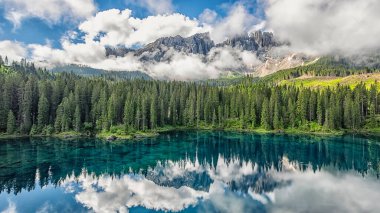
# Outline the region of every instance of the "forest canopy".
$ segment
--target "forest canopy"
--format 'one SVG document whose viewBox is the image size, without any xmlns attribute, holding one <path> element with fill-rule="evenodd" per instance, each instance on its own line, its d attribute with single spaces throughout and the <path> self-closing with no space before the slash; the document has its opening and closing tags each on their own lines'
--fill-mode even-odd
<svg viewBox="0 0 380 213">
<path fill-rule="evenodd" d="M 10 134 L 36 135 L 40 134 L 45 135 L 69 131 L 84 132 L 94 134 L 104 131 L 109 131 L 115 127 L 119 127 L 126 133 L 153 130 L 166 126 L 200 128 L 205 127 L 223 129 L 231 128 L 238 129 L 262 129 L 269 130 L 302 129 L 307 131 L 346 130 L 359 130 L 365 128 L 375 128 L 379 126 L 377 116 L 380 112 L 379 99 L 380 95 L 376 85 L 368 87 L 361 83 L 354 88 L 338 85 L 333 88 L 313 89 L 288 85 L 277 85 L 272 82 L 256 82 L 255 78 L 247 77 L 231 85 L 223 86 L 213 83 L 184 82 L 147 80 L 130 80 L 101 77 L 81 77 L 71 73 L 65 73 L 53 74 L 45 70 L 36 69 L 32 63 L 28 63 L 24 60 L 19 63 L 14 62 L 8 67 L 1 58 L 0 71 L 0 132 Z"/>
</svg>

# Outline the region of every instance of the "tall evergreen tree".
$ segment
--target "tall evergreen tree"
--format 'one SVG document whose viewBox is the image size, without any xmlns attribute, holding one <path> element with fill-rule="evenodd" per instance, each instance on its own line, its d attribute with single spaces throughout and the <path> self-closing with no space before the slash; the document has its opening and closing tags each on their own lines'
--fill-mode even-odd
<svg viewBox="0 0 380 213">
<path fill-rule="evenodd" d="M 7 134 L 13 134 L 15 132 L 16 124 L 16 120 L 13 112 L 10 110 L 7 117 L 8 117 L 7 120 Z"/>
<path fill-rule="evenodd" d="M 38 122 L 38 126 L 40 131 L 48 124 L 49 120 L 49 104 L 47 99 L 44 93 L 43 93 L 40 98 L 38 104 L 38 119 L 37 117 Z"/>
<path fill-rule="evenodd" d="M 270 118 L 269 102 L 267 98 L 265 98 L 263 103 L 261 117 L 261 125 L 262 125 L 264 129 L 269 130 L 271 129 Z"/>
</svg>

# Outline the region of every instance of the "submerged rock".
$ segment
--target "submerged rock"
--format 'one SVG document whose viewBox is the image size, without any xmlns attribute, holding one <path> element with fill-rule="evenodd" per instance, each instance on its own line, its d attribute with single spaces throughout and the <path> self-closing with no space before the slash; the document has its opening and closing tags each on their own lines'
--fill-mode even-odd
<svg viewBox="0 0 380 213">
<path fill-rule="evenodd" d="M 113 135 L 110 136 L 106 139 L 109 141 L 113 141 L 117 140 L 117 137 Z"/>
</svg>

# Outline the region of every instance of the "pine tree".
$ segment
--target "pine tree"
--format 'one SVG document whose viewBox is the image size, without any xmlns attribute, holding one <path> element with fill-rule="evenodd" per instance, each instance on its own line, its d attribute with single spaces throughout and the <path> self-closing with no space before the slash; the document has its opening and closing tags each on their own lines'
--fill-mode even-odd
<svg viewBox="0 0 380 213">
<path fill-rule="evenodd" d="M 4 100 L 2 92 L 2 87 L 1 89 L 2 85 L 1 86 L 2 82 L 0 82 L 0 132 L 4 131 L 5 129 L 6 131 L 6 124 L 5 122 L 7 117 L 7 113 L 4 108 Z"/>
<path fill-rule="evenodd" d="M 375 112 L 376 112 L 375 105 L 376 104 L 372 103 L 370 104 L 369 113 L 369 126 L 370 128 L 374 128 L 377 127 L 376 115 Z"/>
<path fill-rule="evenodd" d="M 296 113 L 295 105 L 292 100 L 293 99 L 288 99 L 288 103 L 287 110 L 289 114 L 288 125 L 288 126 L 293 128 L 296 127 L 296 116 L 297 118 Z"/>
<path fill-rule="evenodd" d="M 278 130 L 283 128 L 283 126 L 281 120 L 280 108 L 278 103 L 275 103 L 274 112 L 273 121 L 273 125 L 274 129 Z"/>
<path fill-rule="evenodd" d="M 127 99 L 126 103 L 125 101 L 124 112 L 124 119 L 125 131 L 128 132 L 132 130 L 134 125 L 133 126 L 134 120 L 134 116 L 132 102 L 130 99 Z"/>
<path fill-rule="evenodd" d="M 57 109 L 55 122 L 54 124 L 55 132 L 59 133 L 60 132 L 62 131 L 63 127 L 63 119 L 64 111 L 63 106 L 64 105 L 60 104 Z"/>
<path fill-rule="evenodd" d="M 157 111 L 157 107 L 158 103 L 157 98 L 157 94 L 156 94 L 152 96 L 150 106 L 150 127 L 151 129 L 155 129 L 157 126 L 157 120 L 158 122 L 157 116 L 158 112 Z"/>
<path fill-rule="evenodd" d="M 74 116 L 74 129 L 76 132 L 80 132 L 81 131 L 81 127 L 82 123 L 81 118 L 80 108 L 78 104 L 75 109 Z"/>
<path fill-rule="evenodd" d="M 353 125 L 352 124 L 352 101 L 350 96 L 348 95 L 346 95 L 344 102 L 344 127 L 348 129 L 351 129 Z"/>
<path fill-rule="evenodd" d="M 14 115 L 12 111 L 10 110 L 7 117 L 8 117 L 7 120 L 7 134 L 13 134 L 15 132 L 16 124 L 16 120 Z"/>
<path fill-rule="evenodd" d="M 266 98 L 265 97 L 262 107 L 261 120 L 261 124 L 264 129 L 269 130 L 271 129 L 270 120 L 269 103 L 268 99 Z"/>
<path fill-rule="evenodd" d="M 323 95 L 320 95 L 318 99 L 317 100 L 317 120 L 318 124 L 322 126 L 324 121 L 323 118 L 324 120 L 324 116 L 323 105 L 324 105 L 323 100 Z"/>
<path fill-rule="evenodd" d="M 49 120 L 49 104 L 47 99 L 45 95 L 46 94 L 42 94 L 42 95 L 39 100 L 38 105 L 38 119 L 37 117 L 38 123 L 38 128 L 40 131 L 48 124 Z"/>
<path fill-rule="evenodd" d="M 21 133 L 28 134 L 32 126 L 32 100 L 33 95 L 32 88 L 32 82 L 30 81 L 28 81 L 25 85 L 22 95 L 21 115 Z"/>
</svg>

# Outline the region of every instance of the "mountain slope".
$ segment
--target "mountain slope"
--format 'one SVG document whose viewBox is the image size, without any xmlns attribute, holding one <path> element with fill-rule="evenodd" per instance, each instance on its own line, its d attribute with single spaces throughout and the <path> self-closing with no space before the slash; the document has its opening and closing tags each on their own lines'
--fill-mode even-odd
<svg viewBox="0 0 380 213">
<path fill-rule="evenodd" d="M 51 70 L 53 73 L 70 72 L 74 73 L 78 75 L 87 77 L 96 76 L 100 76 L 113 78 L 120 79 L 141 79 L 148 80 L 152 78 L 148 75 L 142 72 L 138 71 L 108 71 L 100 69 L 97 69 L 85 66 L 75 65 L 67 65 L 65 66 L 56 67 Z"/>
<path fill-rule="evenodd" d="M 326 87 L 333 87 L 339 84 L 349 86 L 352 88 L 361 83 L 365 84 L 368 87 L 376 83 L 379 87 L 378 81 L 380 80 L 380 70 L 378 67 L 377 63 L 367 64 L 368 63 L 358 64 L 356 63 L 350 58 L 323 57 L 315 61 L 310 62 L 306 65 L 280 71 L 264 77 L 259 81 L 266 83 L 273 83 L 283 85 L 293 85 L 313 88 Z M 372 67 L 365 66 L 370 64 Z"/>
</svg>

